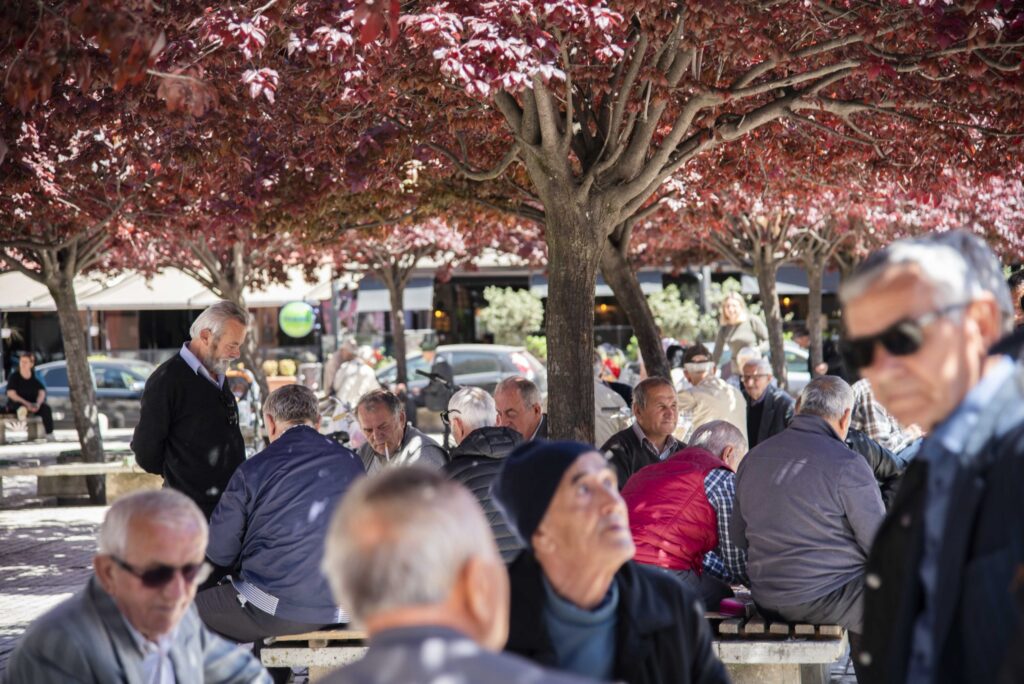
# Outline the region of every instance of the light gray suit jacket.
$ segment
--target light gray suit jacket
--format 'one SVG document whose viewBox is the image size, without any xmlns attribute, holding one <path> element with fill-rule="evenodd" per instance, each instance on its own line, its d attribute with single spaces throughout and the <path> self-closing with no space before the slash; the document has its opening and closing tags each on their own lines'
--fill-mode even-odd
<svg viewBox="0 0 1024 684">
<path fill-rule="evenodd" d="M 49 611 L 32 624 L 9 659 L 2 679 L 4 684 L 120 683 L 143 684 L 142 654 L 134 641 L 120 612 L 113 600 L 92 577 L 82 591 Z M 209 631 L 200 620 L 193 605 L 179 624 L 174 645 L 169 654 L 177 681 L 181 683 L 269 684 L 271 679 L 260 663 L 247 651 Z"/>
</svg>

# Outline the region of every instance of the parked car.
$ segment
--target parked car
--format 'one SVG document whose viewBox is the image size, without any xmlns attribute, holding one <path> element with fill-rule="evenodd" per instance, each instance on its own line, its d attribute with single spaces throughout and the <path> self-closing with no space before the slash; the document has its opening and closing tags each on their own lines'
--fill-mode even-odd
<svg viewBox="0 0 1024 684">
<path fill-rule="evenodd" d="M 788 390 L 791 395 L 797 396 L 809 382 L 811 378 L 807 366 L 808 352 L 794 342 L 786 340 L 784 344 L 784 351 L 786 362 L 788 385 Z M 726 347 L 719 361 L 719 372 L 722 377 L 728 377 L 731 358 L 731 350 Z M 714 342 L 703 344 L 713 353 L 714 351 Z"/>
<path fill-rule="evenodd" d="M 135 426 L 139 419 L 141 405 L 140 401 L 146 380 L 155 369 L 153 365 L 143 361 L 120 359 L 89 360 L 92 373 L 101 428 L 105 426 L 120 428 Z M 66 362 L 57 361 L 38 365 L 34 371 L 46 387 L 46 402 L 51 406 L 56 429 L 74 429 Z M 0 392 L 6 397 L 6 382 L 0 386 Z"/>
<path fill-rule="evenodd" d="M 523 347 L 486 344 L 454 344 L 438 346 L 436 353 L 445 358 L 452 367 L 455 383 L 461 386 L 476 386 L 492 393 L 499 382 L 507 377 L 521 375 L 536 383 L 542 394 L 546 394 L 547 388 L 546 368 L 541 362 Z M 430 366 L 420 352 L 407 355 L 407 386 L 417 406 L 417 425 L 428 413 L 425 408 L 423 392 L 430 380 L 416 374 L 416 370 L 430 371 Z M 397 364 L 391 363 L 377 371 L 377 379 L 385 388 L 394 385 L 397 375 Z M 434 422 L 428 418 L 427 425 Z"/>
</svg>

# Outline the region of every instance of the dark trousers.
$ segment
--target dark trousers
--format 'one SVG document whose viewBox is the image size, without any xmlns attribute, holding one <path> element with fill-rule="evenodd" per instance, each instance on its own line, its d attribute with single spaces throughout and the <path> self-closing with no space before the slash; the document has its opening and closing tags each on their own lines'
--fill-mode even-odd
<svg viewBox="0 0 1024 684">
<path fill-rule="evenodd" d="M 868 681 L 863 678 L 859 660 L 863 622 L 863 604 L 864 582 L 863 576 L 859 576 L 847 584 L 822 597 L 806 603 L 789 606 L 769 606 L 757 603 L 759 611 L 770 620 L 816 624 L 837 624 L 847 629 L 851 652 L 851 656 L 858 681 Z"/>
<path fill-rule="evenodd" d="M 54 425 L 53 416 L 51 408 L 47 403 L 42 403 L 35 414 L 29 413 L 29 417 L 36 415 L 42 419 L 44 430 L 46 434 L 52 434 L 54 430 Z M 23 405 L 15 403 L 9 403 L 6 408 L 6 412 L 12 414 L 16 413 L 18 408 Z"/>
<path fill-rule="evenodd" d="M 302 633 L 319 630 L 331 625 L 299 623 L 270 615 L 247 602 L 243 605 L 240 600 L 240 595 L 229 582 L 197 593 L 194 602 L 203 622 L 208 628 L 226 638 L 239 643 L 253 642 L 253 654 L 259 659 L 264 639 L 268 637 Z M 270 668 L 270 673 L 275 681 L 286 681 L 290 670 L 286 668 Z"/>
</svg>

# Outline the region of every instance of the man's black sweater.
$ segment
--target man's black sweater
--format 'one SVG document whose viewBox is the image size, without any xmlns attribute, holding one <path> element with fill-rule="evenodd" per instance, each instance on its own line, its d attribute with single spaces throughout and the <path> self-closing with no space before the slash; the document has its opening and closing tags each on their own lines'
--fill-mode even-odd
<svg viewBox="0 0 1024 684">
<path fill-rule="evenodd" d="M 193 371 L 179 353 L 160 365 L 148 379 L 142 398 L 140 419 L 133 436 L 131 447 L 140 466 L 148 472 L 164 476 L 166 485 L 184 493 L 200 506 L 208 520 L 235 470 L 245 459 L 244 441 L 238 425 L 237 403 L 226 382 L 220 390 L 207 379 Z"/>
</svg>

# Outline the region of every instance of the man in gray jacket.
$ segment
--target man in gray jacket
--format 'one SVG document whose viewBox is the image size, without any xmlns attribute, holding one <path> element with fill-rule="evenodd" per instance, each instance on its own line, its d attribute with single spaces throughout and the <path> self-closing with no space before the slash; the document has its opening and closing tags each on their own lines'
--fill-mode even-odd
<svg viewBox="0 0 1024 684">
<path fill-rule="evenodd" d="M 230 684 L 270 683 L 270 677 L 250 653 L 218 637 L 204 627 L 192 605 L 198 583 L 203 579 L 207 529 L 205 517 L 196 504 L 178 491 L 167 489 L 137 493 L 118 500 L 110 509 L 100 529 L 93 576 L 84 590 L 46 613 L 31 626 L 8 661 L 3 682 L 41 684 L 141 682 L 167 684 L 200 682 Z"/>
<path fill-rule="evenodd" d="M 811 381 L 803 391 L 799 411 L 787 429 L 763 442 L 749 452 L 738 469 L 732 528 L 735 545 L 747 549 L 747 568 L 753 600 L 768 617 L 787 621 L 842 625 L 849 631 L 851 647 L 857 653 L 862 626 L 864 568 L 870 546 L 885 513 L 879 487 L 865 459 L 844 445 L 853 405 L 853 392 L 846 382 L 836 376 L 821 376 Z"/>
<path fill-rule="evenodd" d="M 351 489 L 334 515 L 326 543 L 323 569 L 340 603 L 345 604 L 370 635 L 366 657 L 331 674 L 324 684 L 390 684 L 394 682 L 457 682 L 581 684 L 591 680 L 549 671 L 516 656 L 499 653 L 508 636 L 509 579 L 479 505 L 465 488 L 428 469 L 414 467 L 393 469 L 372 478 L 364 478 Z"/>
<path fill-rule="evenodd" d="M 407 423 L 403 401 L 396 395 L 388 390 L 379 389 L 368 392 L 361 397 L 356 407 L 357 420 L 367 440 L 357 451 L 367 474 L 372 474 L 387 468 L 417 464 L 441 469 L 448 460 L 446 451 L 426 434 Z"/>
</svg>

